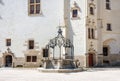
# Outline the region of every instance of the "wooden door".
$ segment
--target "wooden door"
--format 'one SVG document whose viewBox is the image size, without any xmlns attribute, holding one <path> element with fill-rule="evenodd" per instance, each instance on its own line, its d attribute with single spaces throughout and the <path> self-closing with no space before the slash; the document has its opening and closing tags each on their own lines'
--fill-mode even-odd
<svg viewBox="0 0 120 81">
<path fill-rule="evenodd" d="M 92 67 L 93 65 L 93 54 L 89 54 L 89 59 L 88 57 L 89 61 L 88 64 L 89 62 L 89 67 Z"/>
</svg>

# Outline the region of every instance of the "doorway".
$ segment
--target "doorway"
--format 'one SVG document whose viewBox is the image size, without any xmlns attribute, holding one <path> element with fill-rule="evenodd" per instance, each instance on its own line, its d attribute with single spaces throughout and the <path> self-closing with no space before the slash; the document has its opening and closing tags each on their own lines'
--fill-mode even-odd
<svg viewBox="0 0 120 81">
<path fill-rule="evenodd" d="M 7 55 L 5 58 L 5 67 L 12 67 L 12 56 L 11 55 Z"/>
<path fill-rule="evenodd" d="M 89 61 L 89 67 L 93 67 L 94 64 L 93 59 L 93 54 L 89 54 L 89 59 L 88 57 Z"/>
</svg>

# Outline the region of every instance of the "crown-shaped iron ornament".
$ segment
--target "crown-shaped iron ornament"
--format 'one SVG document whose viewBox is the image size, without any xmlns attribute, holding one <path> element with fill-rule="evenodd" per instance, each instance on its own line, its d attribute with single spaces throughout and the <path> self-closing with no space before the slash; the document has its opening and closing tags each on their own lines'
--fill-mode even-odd
<svg viewBox="0 0 120 81">
<path fill-rule="evenodd" d="M 59 27 L 58 34 L 62 35 L 62 31 L 60 25 Z"/>
<path fill-rule="evenodd" d="M 62 30 L 60 26 L 59 25 L 58 34 L 55 38 L 54 38 L 50 40 L 48 46 L 52 48 L 53 48 L 58 45 L 60 48 L 62 46 L 68 48 L 72 47 L 73 45 L 70 40 L 71 39 L 66 39 L 62 34 Z"/>
</svg>

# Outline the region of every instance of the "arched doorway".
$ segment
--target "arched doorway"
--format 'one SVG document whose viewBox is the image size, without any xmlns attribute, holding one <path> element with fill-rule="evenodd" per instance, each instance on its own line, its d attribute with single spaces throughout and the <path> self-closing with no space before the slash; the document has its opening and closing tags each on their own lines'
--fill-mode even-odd
<svg viewBox="0 0 120 81">
<path fill-rule="evenodd" d="M 88 57 L 89 61 L 88 59 L 89 67 L 93 67 L 94 63 L 94 61 L 93 54 L 90 53 Z"/>
<path fill-rule="evenodd" d="M 13 62 L 12 57 L 11 55 L 7 55 L 5 58 L 5 67 L 12 67 L 12 60 Z"/>
</svg>

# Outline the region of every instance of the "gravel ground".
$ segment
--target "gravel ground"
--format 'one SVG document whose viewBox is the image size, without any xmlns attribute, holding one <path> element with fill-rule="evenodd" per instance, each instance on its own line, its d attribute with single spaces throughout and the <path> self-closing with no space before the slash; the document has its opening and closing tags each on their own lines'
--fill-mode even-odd
<svg viewBox="0 0 120 81">
<path fill-rule="evenodd" d="M 90 67 L 87 71 L 72 73 L 42 73 L 37 70 L 38 69 L 31 68 L 33 69 L 29 69 L 23 68 L 25 69 L 9 68 L 0 68 L 0 81 L 120 81 L 120 68 L 93 68 L 95 69 L 91 68 Z"/>
</svg>

